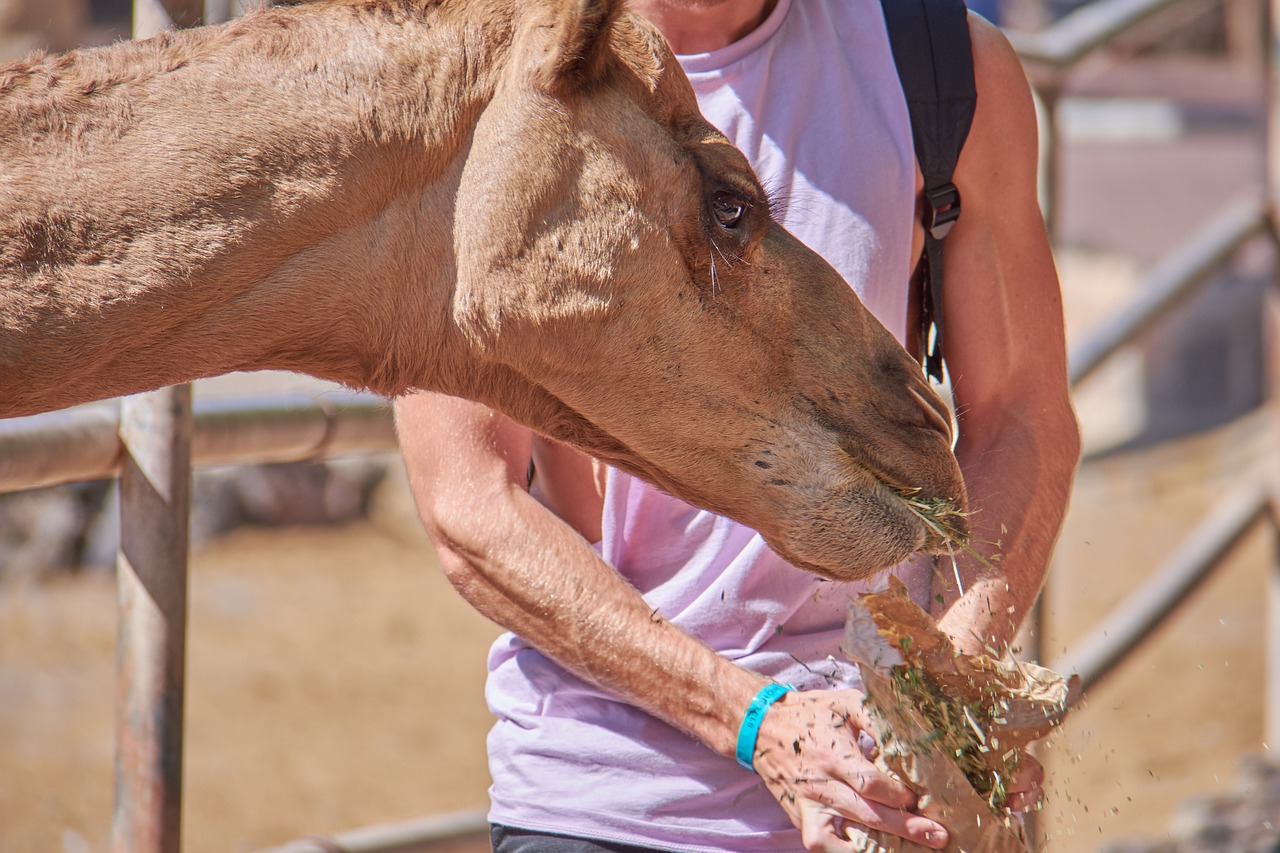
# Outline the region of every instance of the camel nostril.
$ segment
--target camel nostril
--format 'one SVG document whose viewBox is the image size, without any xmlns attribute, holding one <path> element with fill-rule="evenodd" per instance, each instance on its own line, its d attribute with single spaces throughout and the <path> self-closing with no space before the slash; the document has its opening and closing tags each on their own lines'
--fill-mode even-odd
<svg viewBox="0 0 1280 853">
<path fill-rule="evenodd" d="M 914 386 L 909 386 L 908 391 L 915 399 L 923 412 L 927 424 L 942 433 L 950 444 L 954 439 L 950 411 L 942 400 L 930 390 L 923 394 Z"/>
</svg>

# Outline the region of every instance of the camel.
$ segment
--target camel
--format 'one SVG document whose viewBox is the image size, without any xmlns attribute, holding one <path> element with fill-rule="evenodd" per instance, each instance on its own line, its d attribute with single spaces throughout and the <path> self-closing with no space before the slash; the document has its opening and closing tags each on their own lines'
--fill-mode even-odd
<svg viewBox="0 0 1280 853">
<path fill-rule="evenodd" d="M 657 31 L 610 0 L 324 0 L 259 11 L 231 23 L 0 67 L 0 417 L 18 416 L 233 371 L 271 368 L 303 372 L 391 396 L 423 388 L 474 399 L 681 497 L 758 529 L 781 555 L 803 568 L 837 579 L 863 578 L 940 544 L 902 500 L 907 494 L 964 510 L 964 486 L 952 452 L 949 414 L 913 361 L 833 269 L 770 219 L 767 195 L 742 155 L 702 118 L 687 79 Z"/>
</svg>

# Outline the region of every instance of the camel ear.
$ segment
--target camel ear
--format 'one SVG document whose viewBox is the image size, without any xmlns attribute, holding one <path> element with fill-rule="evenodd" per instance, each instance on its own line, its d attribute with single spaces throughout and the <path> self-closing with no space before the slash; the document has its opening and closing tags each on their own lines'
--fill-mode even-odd
<svg viewBox="0 0 1280 853">
<path fill-rule="evenodd" d="M 624 0 L 559 0 L 553 4 L 554 21 L 549 45 L 538 72 L 539 82 L 550 91 L 570 89 L 595 79 L 602 71 L 612 25 L 624 6 Z"/>
</svg>

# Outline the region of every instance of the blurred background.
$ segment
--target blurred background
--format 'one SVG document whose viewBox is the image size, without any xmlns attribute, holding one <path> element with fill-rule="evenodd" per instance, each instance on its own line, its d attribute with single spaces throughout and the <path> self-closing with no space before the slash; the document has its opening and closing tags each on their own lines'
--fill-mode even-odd
<svg viewBox="0 0 1280 853">
<path fill-rule="evenodd" d="M 1061 274 L 1086 453 L 1037 626 L 1023 641 L 1027 651 L 1048 665 L 1082 673 L 1089 685 L 1084 702 L 1046 751 L 1050 801 L 1033 823 L 1038 849 L 1049 851 L 1279 851 L 1280 839 L 1280 575 L 1268 499 L 1276 477 L 1275 238 L 1270 216 L 1280 139 L 1267 130 L 1276 117 L 1269 13 L 1258 0 L 975 0 L 974 7 L 1005 27 L 1023 59 L 1042 105 L 1042 194 Z M 293 375 L 251 374 L 198 383 L 188 616 L 183 848 L 188 851 L 325 850 L 305 837 L 335 835 L 346 850 L 487 850 L 472 831 L 486 803 L 484 657 L 497 628 L 469 610 L 442 578 L 418 522 L 382 403 Z M 0 852 L 107 850 L 112 822 L 118 489 L 110 479 L 31 488 L 64 479 L 31 461 L 114 433 L 114 404 L 0 425 Z M 39 49 L 64 50 L 128 38 L 135 8 L 130 0 L 0 0 L 0 65 Z M 254 2 L 151 2 L 181 26 L 241 14 Z"/>
</svg>

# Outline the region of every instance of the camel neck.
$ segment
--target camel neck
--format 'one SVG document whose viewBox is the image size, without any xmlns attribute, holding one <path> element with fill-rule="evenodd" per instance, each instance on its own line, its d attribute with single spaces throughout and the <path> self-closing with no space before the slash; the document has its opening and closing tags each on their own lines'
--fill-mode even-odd
<svg viewBox="0 0 1280 853">
<path fill-rule="evenodd" d="M 504 49 L 500 38 L 478 44 L 467 21 L 408 2 L 393 16 L 357 16 L 342 8 L 270 9 L 230 24 L 11 66 L 0 77 L 0 263 L 0 401 L 37 394 L 36 408 L 52 408 L 69 399 L 112 396 L 237 369 L 289 368 L 388 393 L 404 389 L 402 375 L 419 370 L 441 344 L 453 265 L 447 220 L 470 131 L 495 82 L 483 76 L 502 63 L 479 52 Z M 423 288 L 439 293 L 439 302 L 397 299 L 395 288 Z M 414 316 L 397 315 L 397 304 L 415 304 Z"/>
</svg>

